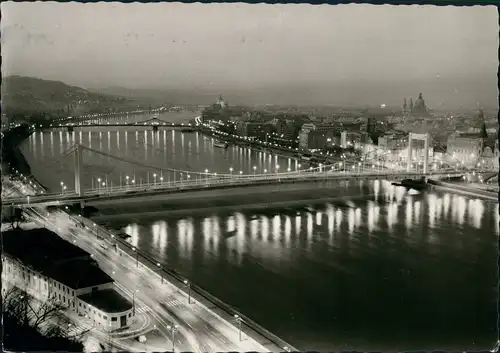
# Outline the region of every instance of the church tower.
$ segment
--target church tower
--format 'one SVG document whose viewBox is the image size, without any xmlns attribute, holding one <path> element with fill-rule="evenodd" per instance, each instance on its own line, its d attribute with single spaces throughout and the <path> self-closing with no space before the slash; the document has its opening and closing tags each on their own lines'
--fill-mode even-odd
<svg viewBox="0 0 500 353">
<path fill-rule="evenodd" d="M 409 109 L 409 114 L 412 114 L 413 112 L 413 102 L 412 98 L 410 98 Z"/>
<path fill-rule="evenodd" d="M 220 106 L 220 108 L 225 109 L 227 105 L 222 96 L 221 94 L 219 98 L 220 99 L 218 99 L 216 104 Z"/>
<path fill-rule="evenodd" d="M 406 98 L 404 98 L 403 107 L 403 114 L 406 115 L 407 113 L 407 102 Z"/>
</svg>

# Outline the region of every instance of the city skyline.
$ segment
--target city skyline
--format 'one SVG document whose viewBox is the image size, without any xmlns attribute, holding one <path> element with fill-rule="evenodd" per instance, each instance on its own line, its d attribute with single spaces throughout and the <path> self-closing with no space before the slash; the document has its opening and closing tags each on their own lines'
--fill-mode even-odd
<svg viewBox="0 0 500 353">
<path fill-rule="evenodd" d="M 19 3 L 2 3 L 2 35 L 4 48 L 2 74 L 6 76 L 15 74 L 58 80 L 88 88 L 119 86 L 137 89 L 174 89 L 207 92 L 223 92 L 225 97 L 241 96 L 250 103 L 367 105 L 382 104 L 397 106 L 402 104 L 403 97 L 415 97 L 422 91 L 431 110 L 446 107 L 497 107 L 497 83 L 498 15 L 495 7 L 463 7 L 346 5 L 330 6 L 218 4 L 87 4 Z"/>
</svg>

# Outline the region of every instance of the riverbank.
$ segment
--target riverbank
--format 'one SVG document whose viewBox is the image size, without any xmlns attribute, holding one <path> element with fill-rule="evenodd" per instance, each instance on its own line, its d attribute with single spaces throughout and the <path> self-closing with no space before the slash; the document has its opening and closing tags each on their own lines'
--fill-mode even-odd
<svg viewBox="0 0 500 353">
<path fill-rule="evenodd" d="M 246 335 L 259 343 L 271 352 L 290 351 L 299 351 L 292 346 L 239 312 L 234 308 L 209 293 L 191 281 L 189 287 L 186 286 L 186 278 L 172 268 L 158 268 L 159 264 L 158 260 L 136 248 L 126 241 L 102 226 L 96 225 L 88 219 L 81 217 L 76 218 L 69 216 L 76 222 L 82 222 L 87 227 L 111 244 L 115 244 L 115 249 L 123 255 L 131 257 L 138 264 L 147 268 L 161 276 L 162 280 L 167 281 L 174 286 L 181 292 L 183 292 L 193 300 L 193 303 L 197 302 L 203 305 L 214 314 L 229 323 L 235 322 L 235 314 L 243 319 L 241 323 L 241 331 Z"/>
<path fill-rule="evenodd" d="M 440 181 L 434 180 L 429 180 L 429 184 L 431 185 L 431 189 L 444 190 L 460 194 L 482 198 L 498 202 L 500 194 L 499 192 L 490 191 L 473 187 L 467 185 L 463 185 L 454 183 L 448 183 Z"/>
<path fill-rule="evenodd" d="M 20 174 L 27 176 L 31 175 L 31 169 L 29 164 L 19 148 L 20 143 L 30 136 L 33 131 L 26 125 L 22 125 L 6 131 L 5 132 L 1 141 L 2 147 L 1 152 L 2 162 L 9 168 L 8 173 L 11 173 L 17 170 Z"/>
<path fill-rule="evenodd" d="M 22 125 L 20 126 L 6 131 L 1 141 L 2 147 L 1 151 L 2 163 L 2 168 L 5 167 L 7 172 L 3 175 L 10 175 L 17 179 L 25 185 L 29 184 L 38 188 L 40 192 L 47 192 L 48 188 L 39 182 L 33 174 L 32 176 L 31 167 L 20 148 L 20 144 L 30 136 L 34 131 L 26 125 Z"/>
</svg>

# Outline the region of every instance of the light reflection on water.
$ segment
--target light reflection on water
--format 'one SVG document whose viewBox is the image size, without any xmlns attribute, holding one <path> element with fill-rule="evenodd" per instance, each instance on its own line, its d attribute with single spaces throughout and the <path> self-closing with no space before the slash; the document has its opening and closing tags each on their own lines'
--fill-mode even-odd
<svg viewBox="0 0 500 353">
<path fill-rule="evenodd" d="M 334 233 L 346 234 L 352 242 L 364 232 L 368 234 L 380 231 L 391 233 L 399 231 L 403 225 L 408 235 L 415 228 L 429 227 L 427 241 L 432 243 L 434 237 L 441 237 L 440 231 L 445 223 L 449 227 L 465 230 L 471 227 L 484 230 L 489 229 L 498 235 L 498 206 L 483 200 L 471 199 L 456 195 L 431 193 L 426 195 L 404 196 L 405 189 L 390 187 L 386 181 L 384 187 L 389 197 L 381 199 L 394 201 L 389 203 L 379 203 L 375 200 L 369 200 L 364 204 L 352 207 L 352 201 L 342 204 L 328 204 L 319 206 L 314 210 L 303 212 L 298 216 L 291 217 L 286 214 L 277 214 L 270 216 L 263 214 L 256 216 L 251 212 L 247 214 L 239 212 L 225 216 L 216 213 L 202 218 L 189 217 L 176 220 L 161 220 L 150 223 L 149 229 L 135 224 L 126 225 L 123 230 L 131 236 L 129 241 L 135 246 L 142 246 L 140 242 L 149 243 L 164 261 L 169 246 L 175 246 L 182 258 L 191 259 L 195 241 L 203 241 L 202 251 L 216 255 L 226 247 L 231 251 L 239 255 L 259 256 L 252 251 L 250 244 L 257 243 L 269 249 L 267 255 L 273 258 L 280 257 L 283 250 L 296 251 L 297 243 L 304 244 L 307 251 L 313 251 L 313 244 L 321 244 L 334 251 Z M 148 241 L 148 234 L 153 235 Z"/>
<path fill-rule="evenodd" d="M 168 168 L 192 172 L 203 172 L 207 169 L 210 173 L 229 174 L 232 167 L 235 173 L 252 174 L 275 170 L 277 165 L 287 166 L 292 170 L 298 169 L 299 162 L 293 158 L 274 155 L 237 146 L 232 146 L 226 150 L 214 147 L 212 138 L 196 133 L 184 133 L 172 130 L 155 132 L 147 129 L 141 130 L 124 128 L 108 131 L 101 131 L 96 128 L 85 128 L 74 132 L 58 131 L 35 132 L 21 146 L 35 174 L 45 186 L 57 191 L 61 180 L 72 190 L 74 183 L 74 158 L 59 158 L 76 143 L 129 160 L 143 163 L 160 168 Z M 142 183 L 151 182 L 152 174 L 159 171 L 115 160 L 93 152 L 84 151 L 84 186 L 90 189 L 97 178 L 108 180 L 107 185 L 122 185 L 127 175 Z M 161 170 L 164 180 L 178 180 L 183 177 L 178 173 Z M 44 140 L 49 140 L 50 144 L 44 144 Z"/>
<path fill-rule="evenodd" d="M 221 212 L 216 210 L 203 215 L 170 216 L 166 214 L 152 217 L 138 213 L 139 221 L 104 220 L 110 227 L 125 231 L 133 245 L 149 253 L 168 267 L 172 267 L 223 300 L 237 307 L 267 328 L 303 349 L 320 350 L 361 348 L 355 344 L 367 339 L 374 327 L 380 328 L 377 337 L 370 337 L 371 349 L 381 347 L 414 349 L 435 346 L 429 338 L 433 334 L 447 338 L 450 332 L 458 332 L 446 342 L 473 339 L 476 343 L 485 338 L 479 332 L 490 332 L 483 319 L 497 308 L 489 296 L 496 283 L 496 242 L 499 232 L 498 203 L 445 193 L 408 194 L 405 189 L 392 186 L 388 181 L 365 182 L 370 196 L 341 198 L 305 209 Z M 297 168 L 297 161 L 237 147 L 225 151 L 213 148 L 211 139 L 199 135 L 165 131 L 154 134 L 150 131 L 121 131 L 104 132 L 92 131 L 34 133 L 24 146 L 35 176 L 46 173 L 45 160 L 56 158 L 75 141 L 132 159 L 164 164 L 174 168 L 227 173 L 230 167 L 252 174 L 254 168 L 272 170 L 276 164 Z M 105 157 L 93 154 L 87 160 L 90 179 L 99 170 L 123 171 L 118 164 L 110 165 Z M 338 192 L 344 195 L 353 195 L 360 191 L 359 184 Z M 40 179 L 50 187 L 50 182 L 60 183 L 50 173 Z M 71 180 L 71 162 L 60 172 Z M 139 175 L 140 169 L 128 169 L 124 171 Z M 339 341 L 348 346 L 337 347 Z"/>
<path fill-rule="evenodd" d="M 434 319 L 452 330 L 488 331 L 474 315 L 483 315 L 496 302 L 489 297 L 495 289 L 495 247 L 498 234 L 498 203 L 449 194 L 435 193 L 409 195 L 402 189 L 391 186 L 389 182 L 380 182 L 368 187 L 379 190 L 365 199 L 339 199 L 305 209 L 289 207 L 284 210 L 272 210 L 225 212 L 214 210 L 210 215 L 164 216 L 137 224 L 124 225 L 117 220 L 108 222 L 112 227 L 121 228 L 131 236 L 129 241 L 222 299 L 237 307 L 269 329 L 302 348 L 322 350 L 332 349 L 339 340 L 353 348 L 366 334 L 363 327 L 368 325 L 380 327 L 381 333 L 373 340 L 383 346 L 416 348 L 415 344 L 429 341 L 431 334 L 444 329 L 428 323 L 430 312 L 441 315 Z M 387 321 L 379 317 L 377 325 L 367 316 L 348 329 L 343 324 L 367 309 L 383 307 Z M 470 289 L 482 294 L 480 307 L 472 306 Z M 322 327 L 315 326 L 308 315 L 311 310 L 318 312 Z M 459 324 L 455 312 L 465 315 L 474 325 Z M 353 292 L 349 299 L 339 296 L 337 286 Z M 414 333 L 409 319 L 429 329 Z M 448 339 L 448 343 L 463 340 L 470 336 L 464 334 Z M 303 304 L 298 305 L 295 299 L 284 294 L 292 290 Z M 482 273 L 475 281 L 467 275 L 470 271 Z M 288 325 L 285 314 L 293 311 L 294 318 Z M 387 302 L 387 290 L 399 299 Z M 393 336 L 406 337 L 403 343 L 394 341 Z M 414 304 L 401 307 L 400 299 Z M 414 337 L 416 343 L 411 346 L 411 339 L 404 335 Z M 476 341 L 481 340 L 478 333 L 472 335 Z M 337 319 L 327 315 L 334 312 Z M 386 289 L 374 290 L 379 285 Z M 414 288 L 409 293 L 404 287 Z M 442 337 L 449 334 L 442 330 Z M 410 274 L 401 278 L 403 272 Z"/>
</svg>

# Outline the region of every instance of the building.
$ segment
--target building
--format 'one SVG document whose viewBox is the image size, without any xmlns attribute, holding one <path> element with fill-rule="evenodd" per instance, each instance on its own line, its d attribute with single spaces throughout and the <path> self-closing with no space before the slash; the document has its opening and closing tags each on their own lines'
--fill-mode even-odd
<svg viewBox="0 0 500 353">
<path fill-rule="evenodd" d="M 469 165 L 478 163 L 481 156 L 484 150 L 485 144 L 485 139 L 480 136 L 480 134 L 472 133 L 454 133 L 449 136 L 447 140 L 447 154 L 453 162 L 458 162 Z"/>
<path fill-rule="evenodd" d="M 308 150 L 309 148 L 309 134 L 316 129 L 315 125 L 311 123 L 305 123 L 307 124 L 303 124 L 301 129 L 299 133 L 299 148 L 303 150 Z"/>
<path fill-rule="evenodd" d="M 270 123 L 274 126 L 274 130 L 269 136 L 272 141 L 283 146 L 295 147 L 298 143 L 298 136 L 300 129 L 300 125 L 293 120 L 287 119 L 273 118 Z"/>
<path fill-rule="evenodd" d="M 299 148 L 305 150 L 321 150 L 327 147 L 331 147 L 336 144 L 334 143 L 339 141 L 338 136 L 341 132 L 341 127 L 330 124 L 317 124 L 307 123 L 302 125 L 302 127 L 298 135 L 299 144 Z"/>
<path fill-rule="evenodd" d="M 227 102 L 223 99 L 222 95 L 220 95 L 216 103 L 216 105 L 220 106 L 221 109 L 223 109 L 227 107 Z"/>
<path fill-rule="evenodd" d="M 379 137 L 378 140 L 378 146 L 385 151 L 402 149 L 407 147 L 408 143 L 408 135 L 403 132 L 398 131 L 394 131 L 390 133 Z"/>
<path fill-rule="evenodd" d="M 3 232 L 2 276 L 3 290 L 14 285 L 40 301 L 52 300 L 89 319 L 96 325 L 108 330 L 113 330 L 129 326 L 134 318 L 132 304 L 114 290 L 114 280 L 100 269 L 90 254 L 70 243 L 65 241 L 56 234 L 44 228 L 27 230 L 14 230 Z"/>
<path fill-rule="evenodd" d="M 412 99 L 411 98 L 408 105 L 407 102 L 406 98 L 404 98 L 403 107 L 403 115 L 406 116 L 418 116 L 422 117 L 429 116 L 428 108 L 427 107 L 422 95 L 420 92 L 414 104 Z"/>
</svg>

